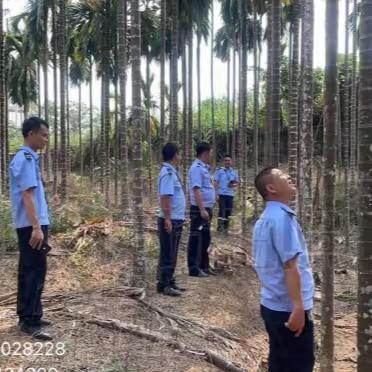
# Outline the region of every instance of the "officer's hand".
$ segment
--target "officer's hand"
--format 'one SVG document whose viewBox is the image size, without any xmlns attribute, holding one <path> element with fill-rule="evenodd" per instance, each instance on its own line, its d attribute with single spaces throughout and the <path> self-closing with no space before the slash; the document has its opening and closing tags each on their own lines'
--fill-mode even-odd
<svg viewBox="0 0 372 372">
<path fill-rule="evenodd" d="M 172 231 L 172 224 L 171 219 L 167 218 L 166 220 L 165 218 L 164 224 L 164 228 L 165 230 L 169 235 Z"/>
<path fill-rule="evenodd" d="M 208 214 L 207 210 L 203 209 L 202 211 L 201 209 L 201 217 L 209 222 L 210 217 L 209 216 L 209 212 Z"/>
<path fill-rule="evenodd" d="M 299 306 L 294 308 L 288 320 L 285 324 L 286 327 L 293 332 L 295 332 L 295 336 L 298 337 L 300 336 L 305 326 L 305 312 L 303 306 Z"/>
<path fill-rule="evenodd" d="M 42 245 L 44 240 L 44 236 L 43 232 L 41 228 L 33 228 L 31 238 L 29 242 L 30 246 L 35 249 L 40 249 Z"/>
</svg>

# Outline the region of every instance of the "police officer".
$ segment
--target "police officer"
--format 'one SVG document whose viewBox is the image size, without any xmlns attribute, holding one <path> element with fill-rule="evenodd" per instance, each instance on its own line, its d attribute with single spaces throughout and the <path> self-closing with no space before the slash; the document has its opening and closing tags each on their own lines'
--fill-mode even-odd
<svg viewBox="0 0 372 372">
<path fill-rule="evenodd" d="M 39 118 L 33 117 L 25 120 L 22 127 L 22 132 L 24 139 L 24 144 L 11 161 L 9 169 L 12 210 L 12 215 L 18 238 L 20 253 L 19 258 L 17 312 L 21 331 L 41 340 L 52 340 L 51 336 L 42 330 L 43 326 L 51 325 L 48 321 L 42 319 L 43 314 L 41 300 L 45 280 L 47 265 L 46 252 L 47 254 L 48 227 L 50 223 L 47 203 L 41 176 L 38 151 L 43 149 L 48 141 L 49 132 L 47 123 Z"/>
<path fill-rule="evenodd" d="M 229 220 L 232 213 L 235 190 L 239 183 L 238 175 L 236 171 L 232 168 L 232 157 L 227 153 L 224 157 L 224 167 L 218 168 L 215 174 L 215 180 L 218 196 L 219 209 L 218 222 L 218 231 L 228 234 Z"/>
<path fill-rule="evenodd" d="M 261 283 L 261 312 L 269 338 L 270 349 L 269 354 L 269 372 L 280 372 L 284 371 L 299 372 L 312 372 L 314 367 L 314 327 L 311 312 L 313 306 L 314 284 L 307 247 L 302 230 L 297 220 L 295 213 L 289 206 L 296 194 L 296 186 L 291 182 L 290 177 L 279 169 L 269 167 L 260 172 L 255 179 L 255 186 L 265 201 L 266 205 L 265 209 L 259 220 L 255 224 L 253 236 L 253 251 L 254 265 Z"/>
<path fill-rule="evenodd" d="M 191 166 L 188 174 L 190 194 L 190 217 L 191 221 L 190 234 L 188 246 L 188 261 L 189 275 L 197 277 L 206 277 L 210 274 L 215 274 L 209 267 L 209 257 L 208 250 L 211 240 L 211 235 L 210 228 L 212 217 L 212 210 L 216 199 L 215 190 L 212 182 L 209 165 L 212 155 L 211 146 L 207 143 L 201 143 L 196 148 L 196 159 Z"/>
<path fill-rule="evenodd" d="M 176 266 L 179 243 L 181 238 L 185 214 L 186 205 L 185 196 L 181 181 L 177 169 L 180 162 L 180 157 L 178 149 L 176 145 L 172 143 L 167 143 L 162 150 L 163 162 L 158 179 L 158 190 L 160 206 L 160 212 L 158 220 L 158 228 L 160 244 L 160 248 L 158 282 L 157 289 L 159 293 L 170 296 L 180 296 L 185 289 L 176 284 L 174 276 Z"/>
</svg>

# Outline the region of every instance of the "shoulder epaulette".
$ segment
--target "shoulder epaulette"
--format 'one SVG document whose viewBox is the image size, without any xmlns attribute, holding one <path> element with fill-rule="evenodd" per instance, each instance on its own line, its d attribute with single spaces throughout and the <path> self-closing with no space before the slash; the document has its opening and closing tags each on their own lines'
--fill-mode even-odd
<svg viewBox="0 0 372 372">
<path fill-rule="evenodd" d="M 30 153 L 26 152 L 24 152 L 24 155 L 27 160 L 32 160 L 32 155 Z"/>
</svg>

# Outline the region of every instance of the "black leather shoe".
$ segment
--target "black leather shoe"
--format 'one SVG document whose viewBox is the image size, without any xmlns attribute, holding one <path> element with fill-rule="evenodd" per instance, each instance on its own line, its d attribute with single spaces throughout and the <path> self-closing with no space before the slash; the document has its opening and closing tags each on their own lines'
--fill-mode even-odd
<svg viewBox="0 0 372 372">
<path fill-rule="evenodd" d="M 42 331 L 40 326 L 30 325 L 23 323 L 21 327 L 21 332 L 25 333 L 32 336 L 35 339 L 45 341 L 49 341 L 53 339 L 51 335 L 47 333 Z"/>
<path fill-rule="evenodd" d="M 177 290 L 169 286 L 170 287 L 165 287 L 162 293 L 165 295 L 175 297 L 181 296 L 181 292 L 180 292 Z"/>
<path fill-rule="evenodd" d="M 40 319 L 40 322 L 39 320 L 38 325 L 40 325 L 42 327 L 51 326 L 53 323 L 47 320 Z"/>
<path fill-rule="evenodd" d="M 199 272 L 191 272 L 190 271 L 189 276 L 196 277 L 204 278 L 209 276 L 208 274 L 201 270 L 197 271 Z"/>
<path fill-rule="evenodd" d="M 186 288 L 181 287 L 175 283 L 173 283 L 172 282 L 171 287 L 176 290 L 181 292 L 185 292 L 186 290 Z"/>
<path fill-rule="evenodd" d="M 210 268 L 206 271 L 209 275 L 215 276 L 218 275 L 216 271 Z"/>
<path fill-rule="evenodd" d="M 157 286 L 157 292 L 159 293 L 163 293 L 164 289 L 164 287 L 158 283 Z"/>
</svg>

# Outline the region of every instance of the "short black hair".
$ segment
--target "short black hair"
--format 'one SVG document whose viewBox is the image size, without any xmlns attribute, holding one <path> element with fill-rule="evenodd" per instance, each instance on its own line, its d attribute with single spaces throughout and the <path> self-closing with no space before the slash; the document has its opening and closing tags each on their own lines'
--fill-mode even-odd
<svg viewBox="0 0 372 372">
<path fill-rule="evenodd" d="M 231 155 L 227 153 L 228 154 L 225 154 L 223 158 L 227 158 L 227 157 L 232 159 L 232 156 Z"/>
<path fill-rule="evenodd" d="M 22 125 L 22 133 L 24 138 L 28 137 L 29 132 L 33 131 L 36 132 L 40 130 L 42 125 L 49 129 L 49 126 L 46 121 L 38 117 L 31 117 L 29 118 L 24 120 L 23 124 Z"/>
<path fill-rule="evenodd" d="M 163 146 L 162 151 L 163 161 L 168 162 L 166 161 L 171 161 L 174 157 L 179 152 L 178 147 L 176 144 L 172 143 L 168 143 Z"/>
<path fill-rule="evenodd" d="M 196 156 L 198 157 L 204 153 L 205 152 L 209 152 L 211 149 L 211 147 L 209 143 L 205 142 L 200 142 L 196 147 Z"/>
<path fill-rule="evenodd" d="M 255 181 L 255 186 L 258 192 L 262 197 L 264 199 L 266 199 L 268 193 L 266 187 L 268 183 L 268 179 L 274 169 L 276 169 L 275 167 L 269 166 L 271 167 L 267 167 L 260 171 L 260 172 L 256 177 L 254 183 Z"/>
</svg>

